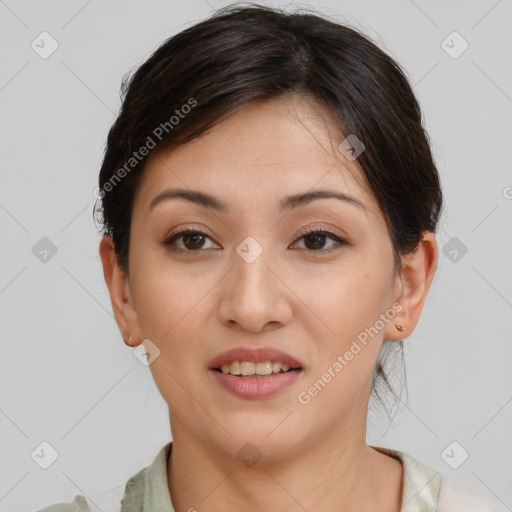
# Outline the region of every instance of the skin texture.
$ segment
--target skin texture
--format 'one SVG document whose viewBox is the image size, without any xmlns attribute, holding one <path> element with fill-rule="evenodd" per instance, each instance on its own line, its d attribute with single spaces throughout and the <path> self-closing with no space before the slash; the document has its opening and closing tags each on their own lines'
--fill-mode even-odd
<svg viewBox="0 0 512 512">
<path fill-rule="evenodd" d="M 119 269 L 110 236 L 100 242 L 100 254 L 115 316 L 126 345 L 136 346 L 148 338 L 161 352 L 150 367 L 157 386 L 169 408 L 174 447 L 168 465 L 168 481 L 175 510 L 245 510 L 249 502 L 251 511 L 399 511 L 401 502 L 402 468 L 398 461 L 366 445 L 366 419 L 372 372 L 384 338 L 404 339 L 416 328 L 437 264 L 437 247 L 434 235 L 427 231 L 416 252 L 403 258 L 401 276 L 394 267 L 391 240 L 382 214 L 356 160 L 351 161 L 336 148 L 342 140 L 327 128 L 325 111 L 296 95 L 245 106 L 191 144 L 151 155 L 135 197 L 131 229 L 129 277 Z M 270 346 L 285 351 L 304 363 L 304 370 L 296 383 L 273 397 L 261 400 L 241 399 L 222 389 L 207 369 L 209 362 L 219 353 L 236 346 Z M 403 307 L 306 406 L 298 402 L 297 394 L 308 389 L 351 345 L 361 331 L 373 325 L 394 303 Z M 165 200 L 150 210 L 150 202 L 160 191 L 170 188 L 194 189 L 214 195 L 228 204 L 229 212 L 221 212 L 181 199 Z M 365 204 L 366 210 L 336 199 L 321 199 L 297 208 L 279 211 L 281 198 L 313 189 L 330 189 L 354 196 Z M 189 240 L 183 237 L 174 243 L 189 253 L 179 253 L 161 244 L 178 227 L 203 230 L 209 237 Z M 256 260 L 248 264 L 235 250 L 247 236 L 252 236 L 264 250 Z M 350 243 L 342 246 L 329 237 L 315 241 L 301 235 L 304 228 L 327 229 Z M 236 454 L 249 441 L 263 454 L 256 464 L 248 468 Z M 401 334 L 394 325 L 399 322 L 406 330 Z"/>
</svg>

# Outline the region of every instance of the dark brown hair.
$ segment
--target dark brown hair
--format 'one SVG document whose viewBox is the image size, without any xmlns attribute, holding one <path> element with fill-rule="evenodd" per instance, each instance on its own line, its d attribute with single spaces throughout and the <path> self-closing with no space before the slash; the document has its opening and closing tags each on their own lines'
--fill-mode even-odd
<svg viewBox="0 0 512 512">
<path fill-rule="evenodd" d="M 421 240 L 423 230 L 435 232 L 442 209 L 442 192 L 427 133 L 423 127 L 420 107 L 401 67 L 365 35 L 358 30 L 309 12 L 289 12 L 253 3 L 246 5 L 234 4 L 219 10 L 209 18 L 186 29 L 166 40 L 131 76 L 123 78 L 121 111 L 109 132 L 103 163 L 99 175 L 99 195 L 101 206 L 97 211 L 104 234 L 112 236 L 120 267 L 128 274 L 129 239 L 133 198 L 148 157 L 141 155 L 146 147 L 153 153 L 191 141 L 239 109 L 251 102 L 276 98 L 284 94 L 298 94 L 315 102 L 329 112 L 332 123 L 345 137 L 353 133 L 366 147 L 357 160 L 386 220 L 392 242 L 396 266 L 400 270 L 400 256 L 414 251 Z M 375 369 L 372 389 L 379 397 L 378 386 L 380 381 L 392 390 L 384 369 L 383 350 Z M 403 348 L 401 339 L 393 344 Z"/>
</svg>

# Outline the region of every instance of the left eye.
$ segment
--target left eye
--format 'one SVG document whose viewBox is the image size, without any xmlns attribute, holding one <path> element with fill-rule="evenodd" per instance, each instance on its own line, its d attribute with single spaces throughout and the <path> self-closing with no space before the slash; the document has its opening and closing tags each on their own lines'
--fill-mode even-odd
<svg viewBox="0 0 512 512">
<path fill-rule="evenodd" d="M 349 243 L 333 233 L 326 230 L 312 230 L 302 234 L 299 240 L 308 240 L 312 242 L 308 248 L 307 243 L 305 248 L 315 252 L 326 252 L 330 250 L 337 245 L 346 245 Z M 329 238 L 335 242 L 327 249 L 322 249 L 322 246 L 326 243 L 324 242 Z"/>
</svg>

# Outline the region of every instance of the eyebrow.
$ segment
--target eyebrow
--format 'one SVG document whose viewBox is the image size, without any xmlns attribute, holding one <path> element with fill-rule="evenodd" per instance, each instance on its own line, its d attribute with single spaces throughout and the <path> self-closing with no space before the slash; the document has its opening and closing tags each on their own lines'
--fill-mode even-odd
<svg viewBox="0 0 512 512">
<path fill-rule="evenodd" d="M 229 212 L 229 207 L 227 203 L 213 196 L 203 192 L 185 189 L 166 189 L 154 197 L 151 202 L 149 208 L 151 210 L 158 204 L 166 200 L 177 199 L 182 199 L 209 208 L 222 212 Z M 329 190 L 315 190 L 288 196 L 280 201 L 280 210 L 291 209 L 304 206 L 316 200 L 333 198 L 347 202 L 367 212 L 365 204 L 358 199 L 350 195 L 340 192 Z"/>
</svg>

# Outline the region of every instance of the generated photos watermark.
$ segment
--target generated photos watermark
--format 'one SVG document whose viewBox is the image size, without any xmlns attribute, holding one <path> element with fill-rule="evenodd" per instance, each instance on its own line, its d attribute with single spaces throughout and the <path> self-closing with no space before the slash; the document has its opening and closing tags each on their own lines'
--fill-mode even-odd
<svg viewBox="0 0 512 512">
<path fill-rule="evenodd" d="M 102 199 L 109 192 L 133 169 L 156 147 L 158 143 L 162 141 L 164 136 L 172 131 L 199 102 L 191 96 L 181 107 L 175 110 L 173 115 L 171 115 L 168 121 L 163 122 L 154 129 L 137 151 L 133 151 L 132 155 L 109 179 L 102 187 L 98 187 L 94 189 L 93 194 L 97 199 Z"/>
<path fill-rule="evenodd" d="M 357 339 L 353 340 L 349 349 L 345 351 L 343 355 L 339 355 L 333 363 L 308 389 L 298 393 L 297 398 L 300 404 L 305 405 L 309 404 L 313 398 L 317 396 L 319 392 L 323 390 L 329 382 L 331 382 L 367 344 L 370 336 L 372 340 L 385 326 L 390 321 L 395 317 L 396 313 L 402 311 L 403 307 L 400 303 L 396 303 L 384 313 L 380 313 L 378 321 L 377 319 L 372 326 L 366 328 L 358 334 Z"/>
</svg>

